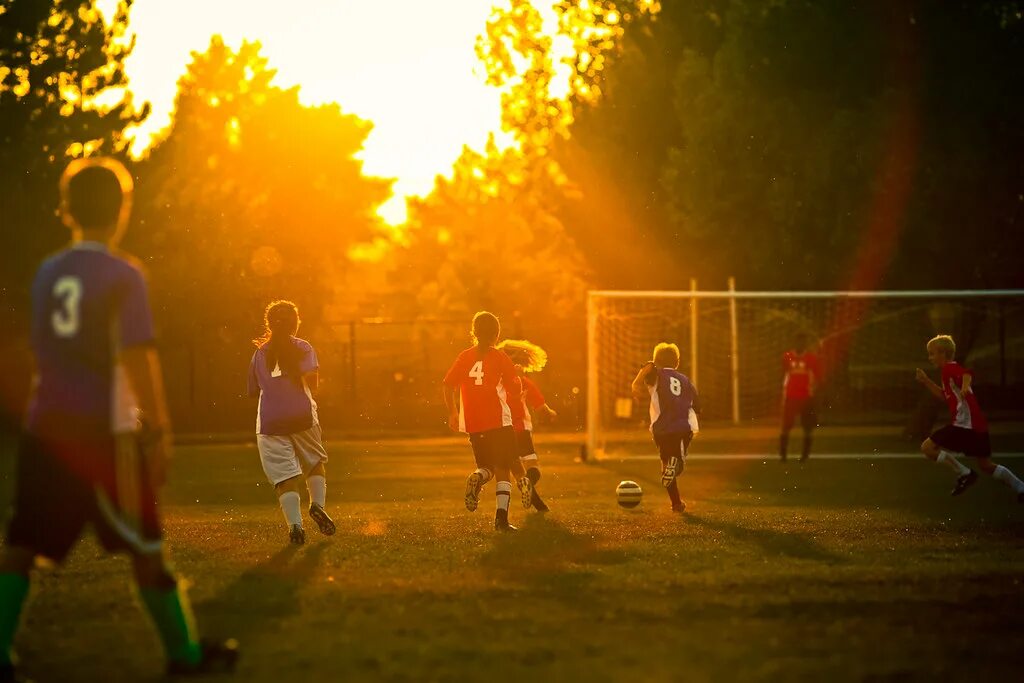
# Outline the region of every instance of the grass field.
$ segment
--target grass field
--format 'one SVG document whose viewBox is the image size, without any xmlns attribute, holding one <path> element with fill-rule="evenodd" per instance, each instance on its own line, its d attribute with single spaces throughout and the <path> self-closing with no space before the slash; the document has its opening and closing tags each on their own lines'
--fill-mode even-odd
<svg viewBox="0 0 1024 683">
<path fill-rule="evenodd" d="M 852 681 L 1017 678 L 1024 661 L 1024 510 L 1000 484 L 985 479 L 962 498 L 950 499 L 951 474 L 923 460 L 833 459 L 785 466 L 775 461 L 694 459 L 681 483 L 689 512 L 673 516 L 650 460 L 574 464 L 577 445 L 539 441 L 545 473 L 540 487 L 553 508 L 547 516 L 522 512 L 515 497 L 512 517 L 521 532 L 502 536 L 492 531 L 493 484 L 473 515 L 462 508 L 462 491 L 471 456 L 462 441 L 333 443 L 328 506 L 339 524 L 339 535 L 326 540 L 311 529 L 306 547 L 289 548 L 275 498 L 263 478 L 253 445 L 179 448 L 165 503 L 166 528 L 176 567 L 189 581 L 198 619 L 204 632 L 239 637 L 244 653 L 236 679 L 243 681 L 434 681 L 505 680 L 654 681 L 809 680 Z M 126 559 L 104 557 L 91 539 L 79 545 L 67 565 L 38 574 L 17 643 L 26 671 L 41 681 L 145 681 L 161 679 L 162 665 L 155 636 L 131 595 Z M 615 506 L 613 488 L 623 478 L 637 479 L 646 491 L 644 503 L 633 512 Z M 10 477 L 5 457 L 3 504 L 7 504 Z M 1012 458 L 1006 464 L 1024 474 L 1024 460 Z"/>
</svg>

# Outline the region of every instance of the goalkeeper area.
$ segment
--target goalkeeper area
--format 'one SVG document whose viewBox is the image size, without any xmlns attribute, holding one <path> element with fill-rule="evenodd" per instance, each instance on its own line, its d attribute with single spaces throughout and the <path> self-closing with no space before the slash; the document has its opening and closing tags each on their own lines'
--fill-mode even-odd
<svg viewBox="0 0 1024 683">
<path fill-rule="evenodd" d="M 463 486 L 472 461 L 467 443 L 457 438 L 331 442 L 327 507 L 339 525 L 335 538 L 320 537 L 307 520 L 308 545 L 290 547 L 274 494 L 263 477 L 255 445 L 182 446 L 177 451 L 163 508 L 172 560 L 188 583 L 200 628 L 207 634 L 238 637 L 244 649 L 234 681 L 294 680 L 439 681 L 503 679 L 541 681 L 1012 680 L 1018 678 L 1024 631 L 1020 599 L 1024 569 L 1024 510 L 1005 487 L 985 477 L 963 497 L 950 499 L 951 473 L 924 460 L 875 457 L 868 437 L 824 429 L 821 440 L 849 446 L 845 456 L 787 465 L 763 458 L 715 457 L 714 452 L 742 454 L 724 431 L 702 434 L 679 485 L 689 508 L 684 515 L 670 513 L 656 462 L 613 458 L 581 466 L 575 459 L 583 439 L 537 434 L 543 472 L 540 489 L 553 510 L 545 516 L 523 512 L 514 499 L 511 518 L 521 531 L 502 536 L 491 529 L 494 485 L 486 486 L 479 511 L 463 509 Z M 163 681 L 158 641 L 131 591 L 128 560 L 104 556 L 91 538 L 79 544 L 64 567 L 37 573 L 16 645 L 28 675 L 43 681 Z M 615 486 L 625 478 L 641 483 L 645 499 L 635 511 L 618 508 Z M 0 458 L 0 506 L 9 504 L 12 459 L 9 444 Z M 997 452 L 1024 451 L 1024 440 L 1006 430 L 992 435 Z M 1024 459 L 1008 456 L 1003 463 L 1020 473 Z"/>
</svg>

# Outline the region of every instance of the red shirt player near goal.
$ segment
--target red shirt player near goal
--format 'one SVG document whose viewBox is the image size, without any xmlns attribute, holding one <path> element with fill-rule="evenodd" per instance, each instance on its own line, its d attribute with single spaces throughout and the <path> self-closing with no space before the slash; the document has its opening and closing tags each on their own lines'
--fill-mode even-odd
<svg viewBox="0 0 1024 683">
<path fill-rule="evenodd" d="M 508 523 L 508 512 L 511 493 L 511 467 L 517 459 L 516 440 L 511 406 L 520 401 L 521 385 L 515 365 L 504 352 L 494 348 L 500 334 L 500 326 L 497 316 L 482 310 L 473 317 L 472 334 L 475 344 L 459 354 L 443 380 L 443 393 L 449 415 L 448 424 L 452 430 L 468 434 L 477 466 L 467 479 L 465 505 L 468 510 L 476 511 L 482 486 L 492 478 L 497 479 L 495 529 L 502 531 L 515 530 Z"/>
<path fill-rule="evenodd" d="M 820 366 L 817 355 L 810 348 L 810 340 L 807 334 L 800 333 L 795 338 L 794 348 L 783 354 L 782 362 L 784 374 L 782 420 L 779 451 L 781 461 L 786 462 L 789 434 L 797 417 L 800 417 L 804 436 L 803 447 L 800 462 L 806 461 L 810 454 L 813 430 L 818 425 L 815 407 L 815 395 L 821 376 Z"/>
</svg>

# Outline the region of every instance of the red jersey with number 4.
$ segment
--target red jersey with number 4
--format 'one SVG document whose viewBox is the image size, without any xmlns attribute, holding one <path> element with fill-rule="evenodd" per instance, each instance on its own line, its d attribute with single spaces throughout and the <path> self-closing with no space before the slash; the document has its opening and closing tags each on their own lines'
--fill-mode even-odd
<svg viewBox="0 0 1024 683">
<path fill-rule="evenodd" d="M 459 388 L 460 400 L 459 426 L 461 431 L 468 433 L 477 433 L 513 425 L 511 405 L 520 402 L 521 391 L 517 368 L 503 351 L 491 348 L 481 353 L 475 346 L 461 352 L 443 379 L 446 386 Z"/>
<path fill-rule="evenodd" d="M 987 422 L 972 388 L 968 390 L 965 395 L 962 390 L 964 376 L 973 376 L 972 371 L 964 368 L 954 361 L 950 361 L 943 366 L 941 371 L 942 387 L 954 426 L 981 432 L 988 432 Z"/>
<path fill-rule="evenodd" d="M 522 392 L 519 401 L 513 402 L 510 406 L 512 413 L 513 426 L 516 431 L 532 431 L 533 427 L 530 411 L 535 410 L 545 405 L 546 401 L 542 393 L 535 383 L 524 373 L 520 372 L 519 377 L 521 382 Z"/>
<path fill-rule="evenodd" d="M 820 369 L 817 357 L 814 353 L 808 351 L 801 354 L 791 350 L 783 353 L 784 387 L 784 397 L 791 399 L 807 399 L 813 395 L 820 376 Z"/>
</svg>

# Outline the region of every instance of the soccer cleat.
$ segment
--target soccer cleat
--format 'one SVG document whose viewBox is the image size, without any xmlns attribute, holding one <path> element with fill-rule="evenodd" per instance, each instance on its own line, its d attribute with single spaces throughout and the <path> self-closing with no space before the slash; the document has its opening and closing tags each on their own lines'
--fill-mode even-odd
<svg viewBox="0 0 1024 683">
<path fill-rule="evenodd" d="M 467 510 L 472 512 L 476 510 L 478 506 L 480 493 L 483 486 L 483 478 L 478 472 L 474 471 L 467 479 L 465 495 L 465 505 Z"/>
<path fill-rule="evenodd" d="M 524 509 L 528 509 L 532 506 L 533 492 L 534 492 L 533 483 L 528 477 L 524 476 L 517 480 L 517 485 L 520 491 L 522 504 Z"/>
<path fill-rule="evenodd" d="M 202 656 L 199 662 L 195 664 L 181 661 L 171 661 L 168 665 L 168 675 L 174 677 L 203 676 L 210 674 L 233 672 L 239 656 L 239 645 L 237 640 L 233 639 L 222 641 L 216 641 L 201 639 L 200 644 Z"/>
<path fill-rule="evenodd" d="M 331 517 L 326 512 L 322 506 L 314 502 L 310 505 L 309 512 L 310 516 L 317 524 L 321 533 L 327 536 L 333 536 L 336 532 L 336 526 Z"/>
<path fill-rule="evenodd" d="M 539 512 L 548 512 L 549 508 L 541 498 L 534 488 L 531 502 L 533 507 Z"/>
<path fill-rule="evenodd" d="M 978 478 L 977 473 L 972 470 L 967 474 L 958 477 L 954 488 L 951 492 L 951 496 L 957 496 L 962 494 L 976 482 Z"/>
<path fill-rule="evenodd" d="M 662 474 L 662 484 L 667 488 L 675 481 L 679 473 L 680 467 L 680 458 L 673 456 L 669 461 Z"/>
<path fill-rule="evenodd" d="M 303 545 L 305 542 L 305 533 L 301 525 L 295 524 L 291 526 L 289 536 L 290 543 L 294 545 Z"/>
<path fill-rule="evenodd" d="M 497 531 L 506 532 L 513 532 L 518 530 L 518 528 L 510 524 L 507 519 L 500 519 L 495 519 L 494 527 Z"/>
<path fill-rule="evenodd" d="M 686 505 L 684 501 L 680 501 L 680 503 L 672 505 L 672 511 L 676 513 L 680 513 L 685 511 Z"/>
</svg>

